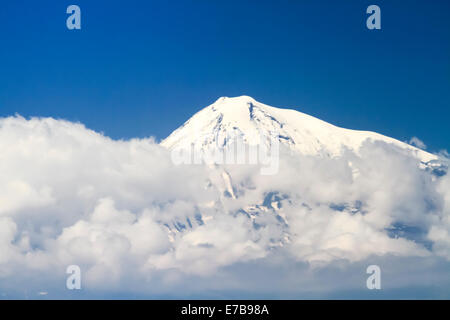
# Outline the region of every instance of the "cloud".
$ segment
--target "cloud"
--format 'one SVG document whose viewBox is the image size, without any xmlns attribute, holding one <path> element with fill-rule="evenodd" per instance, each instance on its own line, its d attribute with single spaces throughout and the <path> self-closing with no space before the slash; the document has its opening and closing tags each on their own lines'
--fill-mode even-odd
<svg viewBox="0 0 450 320">
<path fill-rule="evenodd" d="M 253 269 L 262 281 L 278 268 L 285 272 L 275 276 L 285 287 L 263 286 L 267 293 L 292 294 L 302 284 L 315 293 L 353 288 L 340 281 L 325 284 L 318 277 L 330 278 L 340 273 L 339 269 L 352 270 L 372 260 L 395 261 L 397 266 L 406 267 L 402 262 L 412 259 L 440 270 L 450 261 L 450 176 L 421 168 L 417 160 L 405 151 L 381 142 L 366 142 L 357 155 L 349 151 L 336 159 L 291 154 L 282 149 L 278 175 L 262 176 L 258 167 L 250 165 L 226 165 L 218 167 L 198 165 L 176 165 L 172 163 L 170 152 L 150 139 L 114 140 L 86 128 L 82 124 L 48 118 L 9 117 L 0 119 L 0 268 L 0 291 L 23 297 L 23 290 L 31 288 L 37 292 L 67 294 L 64 289 L 66 266 L 74 264 L 81 266 L 84 287 L 90 295 L 115 292 L 176 295 L 181 288 L 190 294 L 204 290 L 211 292 L 229 290 L 258 291 L 257 281 L 250 281 Z M 297 280 L 296 269 L 303 277 L 313 274 L 314 281 Z M 230 185 L 223 179 L 225 171 L 229 177 L 235 199 L 229 196 Z M 347 279 L 355 278 L 348 270 Z M 324 276 L 324 269 L 331 273 Z"/>
<path fill-rule="evenodd" d="M 409 144 L 421 149 L 426 149 L 427 147 L 423 141 L 416 137 L 412 137 L 409 142 Z"/>
</svg>

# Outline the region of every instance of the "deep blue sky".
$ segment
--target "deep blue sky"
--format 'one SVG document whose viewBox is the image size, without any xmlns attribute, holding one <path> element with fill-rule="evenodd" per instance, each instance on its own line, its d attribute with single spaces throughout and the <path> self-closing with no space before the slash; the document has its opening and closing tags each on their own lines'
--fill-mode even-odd
<svg viewBox="0 0 450 320">
<path fill-rule="evenodd" d="M 33 1 L 2 1 L 0 8 L 0 117 L 18 113 L 24 116 L 49 116 L 83 122 L 88 127 L 115 138 L 154 136 L 164 138 L 197 111 L 222 96 L 249 95 L 266 104 L 281 107 L 291 107 L 343 127 L 376 131 L 403 140 L 418 136 L 434 151 L 445 148 L 450 151 L 450 18 L 450 1 L 446 0 L 370 0 L 346 0 L 232 1 L 228 0 L 144 1 L 47 0 Z M 365 27 L 366 9 L 369 4 L 378 4 L 382 11 L 382 31 L 370 31 Z M 71 31 L 66 28 L 66 7 L 71 4 L 80 5 L 82 13 L 82 31 Z"/>
</svg>

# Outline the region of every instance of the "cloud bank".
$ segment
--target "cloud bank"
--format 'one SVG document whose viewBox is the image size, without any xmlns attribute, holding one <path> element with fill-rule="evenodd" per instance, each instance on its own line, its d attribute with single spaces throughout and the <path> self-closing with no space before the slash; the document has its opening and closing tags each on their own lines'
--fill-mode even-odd
<svg viewBox="0 0 450 320">
<path fill-rule="evenodd" d="M 404 151 L 382 142 L 365 142 L 358 155 L 348 151 L 336 159 L 294 155 L 282 150 L 278 175 L 263 176 L 257 166 L 247 165 L 221 166 L 173 165 L 169 151 L 151 139 L 114 140 L 86 128 L 82 124 L 48 118 L 25 119 L 18 116 L 0 119 L 0 292 L 5 297 L 34 295 L 47 291 L 50 297 L 66 296 L 65 273 L 67 265 L 80 265 L 83 277 L 83 287 L 90 296 L 114 292 L 130 295 L 183 297 L 208 292 L 207 297 L 214 297 L 214 293 L 266 292 L 267 297 L 281 296 L 300 297 L 310 292 L 332 295 L 337 290 L 361 290 L 365 283 L 364 264 L 376 262 L 384 264 L 387 274 L 396 275 L 391 283 L 392 290 L 413 286 L 441 285 L 445 296 L 449 297 L 450 225 L 450 178 L 443 165 L 436 168 L 425 167 Z M 398 276 L 412 261 L 416 264 L 413 279 Z M 435 278 L 430 278 L 428 272 L 435 272 Z"/>
</svg>

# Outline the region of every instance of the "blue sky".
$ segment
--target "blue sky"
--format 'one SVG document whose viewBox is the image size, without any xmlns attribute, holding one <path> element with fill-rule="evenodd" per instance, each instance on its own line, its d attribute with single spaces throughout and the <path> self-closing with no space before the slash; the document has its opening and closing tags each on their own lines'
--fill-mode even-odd
<svg viewBox="0 0 450 320">
<path fill-rule="evenodd" d="M 450 22 L 448 18 L 450 2 L 444 0 L 382 1 L 349 0 L 345 1 L 264 1 L 221 1 L 217 0 L 163 1 L 24 1 L 2 2 L 0 10 L 0 115 L 49 116 L 83 122 L 88 127 L 114 138 L 154 136 L 164 138 L 197 111 L 222 96 L 250 95 L 261 102 L 278 107 L 290 107 L 343 127 L 376 131 L 404 141 L 415 135 L 423 140 L 431 150 L 450 149 L 450 132 L 448 124 L 450 117 Z M 380 5 L 382 13 L 382 30 L 370 31 L 365 27 L 366 7 L 371 4 Z M 82 30 L 72 32 L 66 28 L 66 7 L 71 4 L 80 5 L 82 13 Z"/>
</svg>

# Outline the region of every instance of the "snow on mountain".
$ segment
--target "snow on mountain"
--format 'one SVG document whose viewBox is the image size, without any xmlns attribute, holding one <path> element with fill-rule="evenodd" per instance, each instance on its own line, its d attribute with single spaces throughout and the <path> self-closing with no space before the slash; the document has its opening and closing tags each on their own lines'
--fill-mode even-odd
<svg viewBox="0 0 450 320">
<path fill-rule="evenodd" d="M 160 144 L 170 149 L 189 149 L 193 145 L 195 149 L 204 150 L 212 148 L 223 148 L 229 141 L 237 136 L 241 137 L 244 143 L 251 145 L 256 145 L 260 143 L 262 137 L 268 137 L 271 132 L 277 132 L 280 145 L 286 146 L 291 150 L 306 155 L 315 155 L 335 157 L 341 155 L 344 150 L 348 149 L 357 153 L 365 140 L 382 141 L 396 146 L 402 149 L 410 151 L 412 155 L 425 163 L 437 159 L 437 156 L 392 138 L 373 132 L 344 129 L 295 110 L 283 109 L 272 107 L 259 102 L 249 96 L 242 96 L 233 98 L 223 97 L 219 98 L 216 102 L 200 111 L 193 116 Z"/>
<path fill-rule="evenodd" d="M 303 113 L 293 110 L 276 108 L 260 103 L 247 95 L 233 98 L 223 97 L 194 115 L 159 144 L 171 150 L 193 150 L 203 152 L 225 149 L 238 138 L 246 145 L 255 145 L 273 143 L 270 139 L 261 140 L 276 133 L 278 143 L 299 156 L 316 156 L 323 159 L 339 158 L 346 149 L 358 154 L 365 141 L 380 141 L 394 146 L 399 150 L 404 150 L 406 157 L 411 157 L 421 161 L 420 168 L 434 173 L 436 168 L 442 168 L 437 156 L 397 140 L 374 132 L 351 130 L 338 127 Z M 286 218 L 286 208 L 294 208 L 295 212 L 310 208 L 311 204 L 295 191 L 289 195 L 279 190 L 273 189 L 256 198 L 251 196 L 253 188 L 246 186 L 224 167 L 210 166 L 209 177 L 206 189 L 211 188 L 217 191 L 222 196 L 212 203 L 198 203 L 198 216 L 188 221 L 175 221 L 166 225 L 173 236 L 180 232 L 207 223 L 208 216 L 212 219 L 215 214 L 210 215 L 206 212 L 219 212 L 245 216 L 253 225 L 256 230 L 263 226 L 271 225 L 278 233 L 272 237 L 273 246 L 283 246 L 290 242 L 292 234 L 290 221 L 295 220 L 295 217 Z M 331 210 L 347 212 L 349 215 L 364 212 L 365 201 L 341 198 L 337 204 L 321 199 Z M 359 170 L 355 168 L 353 172 L 356 179 Z"/>
</svg>

